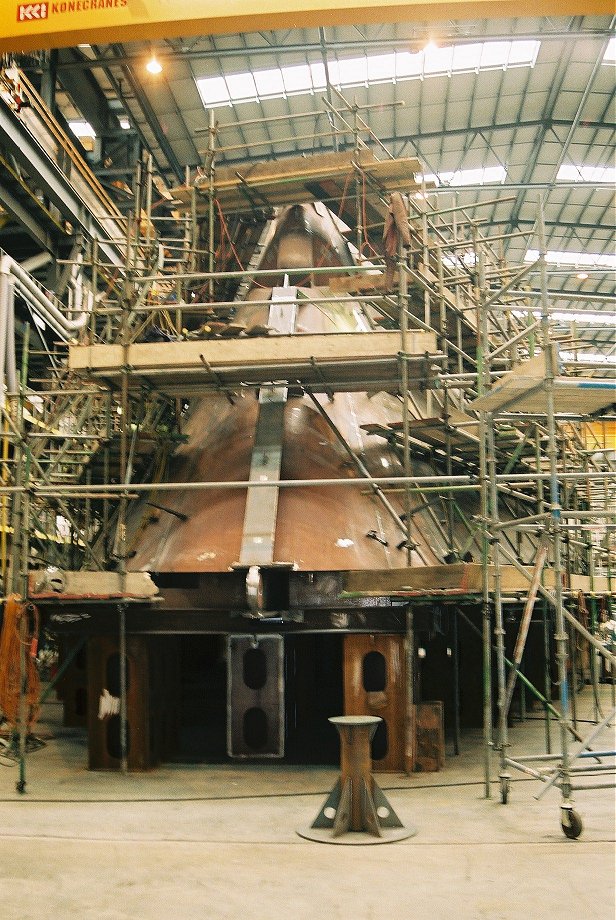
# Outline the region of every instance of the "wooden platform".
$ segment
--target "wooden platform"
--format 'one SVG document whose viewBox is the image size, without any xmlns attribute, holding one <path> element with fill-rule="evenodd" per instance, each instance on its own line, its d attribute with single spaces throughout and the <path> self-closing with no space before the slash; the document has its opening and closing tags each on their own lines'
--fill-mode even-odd
<svg viewBox="0 0 616 920">
<path fill-rule="evenodd" d="M 129 388 L 137 389 L 144 385 L 175 395 L 190 395 L 242 384 L 259 385 L 272 381 L 300 382 L 317 391 L 371 391 L 396 387 L 399 374 L 400 333 L 373 331 L 364 332 L 280 335 L 257 339 L 245 338 L 131 344 L 124 353 L 122 345 L 70 345 L 68 368 L 85 376 L 105 381 L 114 386 L 119 386 L 125 362 L 130 369 Z M 422 360 L 426 354 L 435 354 L 437 350 L 435 333 L 417 332 L 409 335 L 408 353 Z"/>
<path fill-rule="evenodd" d="M 514 411 L 534 413 L 546 413 L 547 399 L 545 385 L 545 362 L 543 354 L 522 363 L 497 381 L 487 393 L 471 402 L 469 408 L 487 412 Z M 556 412 L 586 415 L 590 415 L 607 407 L 616 401 L 616 380 L 587 377 L 575 377 L 555 376 L 554 381 L 554 407 Z"/>
<path fill-rule="evenodd" d="M 113 600 L 117 599 L 147 601 L 158 599 L 158 589 L 148 572 L 128 572 L 123 576 L 117 572 L 79 570 L 75 571 L 59 570 L 30 570 L 29 575 L 29 584 L 28 597 L 38 602 L 51 601 L 60 603 L 83 600 Z"/>
<path fill-rule="evenodd" d="M 463 454 L 473 457 L 477 454 L 479 445 L 478 432 L 478 421 L 452 406 L 449 411 L 449 432 L 442 418 L 432 417 L 423 419 L 411 418 L 409 422 L 409 435 L 412 440 L 427 446 L 445 450 L 449 441 L 452 448 L 459 454 Z M 381 437 L 393 444 L 403 446 L 403 423 L 399 421 L 387 425 L 367 423 L 359 426 L 369 434 Z"/>
<path fill-rule="evenodd" d="M 323 199 L 321 183 L 327 183 L 328 193 L 341 198 L 349 176 L 363 173 L 382 194 L 398 191 L 408 193 L 419 188 L 414 175 L 422 173 L 422 166 L 417 158 L 384 159 L 379 161 L 370 150 L 361 150 L 287 158 L 274 161 L 217 168 L 214 179 L 214 194 L 225 211 L 249 209 L 255 206 L 276 206 Z M 173 197 L 187 207 L 191 205 L 192 189 L 183 186 L 173 189 Z M 207 208 L 206 185 L 197 195 L 197 211 Z"/>
<path fill-rule="evenodd" d="M 366 597 L 425 597 L 438 596 L 455 598 L 464 595 L 475 595 L 480 599 L 482 592 L 482 566 L 477 563 L 456 563 L 447 565 L 427 566 L 412 568 L 349 572 L 345 575 L 343 596 Z M 524 595 L 528 592 L 529 580 L 512 565 L 500 565 L 502 595 Z M 572 575 L 570 585 L 564 585 L 571 590 L 590 594 L 590 580 L 588 576 Z M 609 593 L 609 587 L 607 577 L 594 578 L 593 593 Z M 554 588 L 553 570 L 547 568 L 544 573 L 543 584 L 549 588 Z M 494 566 L 490 566 L 491 591 L 494 586 Z M 527 567 L 528 574 L 532 576 L 532 567 Z"/>
</svg>

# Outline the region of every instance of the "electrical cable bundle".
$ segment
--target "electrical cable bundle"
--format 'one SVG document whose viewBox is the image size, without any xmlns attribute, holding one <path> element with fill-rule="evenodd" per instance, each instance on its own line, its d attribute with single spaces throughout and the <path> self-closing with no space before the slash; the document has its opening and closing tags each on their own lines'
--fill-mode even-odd
<svg viewBox="0 0 616 920">
<path fill-rule="evenodd" d="M 16 728 L 19 722 L 21 673 L 20 668 L 20 654 L 22 640 L 25 647 L 26 664 L 24 688 L 26 707 L 26 722 L 28 735 L 39 714 L 40 680 L 36 662 L 39 622 L 38 610 L 33 603 L 23 603 L 17 594 L 12 594 L 5 600 L 3 624 L 0 636 L 0 709 L 11 726 Z"/>
</svg>

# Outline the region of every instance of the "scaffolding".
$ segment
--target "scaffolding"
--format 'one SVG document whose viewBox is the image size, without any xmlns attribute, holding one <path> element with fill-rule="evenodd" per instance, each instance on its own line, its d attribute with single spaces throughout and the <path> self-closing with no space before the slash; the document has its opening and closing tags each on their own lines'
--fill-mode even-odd
<svg viewBox="0 0 616 920">
<path fill-rule="evenodd" d="M 582 825 L 570 802 L 577 759 L 584 759 L 583 771 L 604 771 L 610 752 L 588 752 L 596 733 L 615 716 L 602 714 L 598 697 L 599 655 L 607 662 L 614 693 L 614 655 L 600 635 L 600 605 L 613 605 L 613 459 L 596 426 L 610 426 L 611 381 L 557 373 L 543 242 L 537 263 L 513 268 L 505 264 L 499 246 L 514 234 L 486 237 L 474 210 L 509 200 L 505 197 L 443 208 L 421 178 L 417 160 L 394 161 L 380 144 L 378 160 L 363 139 L 376 140 L 358 110 L 341 98 L 326 110 L 341 146 L 351 139 L 349 150 L 311 159 L 292 158 L 246 172 L 217 167 L 217 157 L 234 151 L 220 143 L 219 128 L 211 118 L 203 168 L 174 195 L 170 217 L 154 216 L 152 159 L 145 155 L 135 176 L 133 212 L 124 220 L 125 237 L 93 237 L 66 267 L 80 277 L 80 300 L 62 303 L 3 263 L 0 307 L 11 315 L 15 286 L 34 312 L 54 319 L 67 334 L 42 354 L 31 354 L 27 331 L 22 341 L 19 376 L 9 333 L 3 432 L 1 500 L 4 592 L 26 600 L 88 595 L 116 607 L 120 652 L 120 707 L 122 770 L 126 770 L 126 616 L 131 603 L 151 600 L 147 584 L 128 571 L 127 515 L 130 503 L 145 495 L 155 510 L 158 490 L 242 489 L 253 495 L 285 489 L 337 486 L 369 489 L 396 523 L 407 567 L 347 579 L 346 595 L 406 598 L 407 679 L 412 700 L 414 605 L 427 603 L 453 610 L 455 665 L 459 619 L 476 629 L 463 610 L 466 603 L 482 607 L 485 793 L 491 795 L 493 749 L 499 752 L 501 800 L 507 802 L 511 767 L 561 788 L 564 833 L 577 837 Z M 349 455 L 357 478 L 282 480 L 276 468 L 265 481 L 165 482 L 166 463 L 181 440 L 185 400 L 196 394 L 223 393 L 231 402 L 242 388 L 280 387 L 280 381 L 300 386 Z M 334 306 L 352 301 L 363 315 L 365 331 L 291 335 L 288 327 L 250 337 L 233 319 L 251 284 L 273 284 L 279 272 L 259 266 L 276 206 L 293 200 L 316 199 L 314 184 L 325 183 L 328 210 L 354 229 L 355 264 L 336 268 L 313 264 L 284 272 L 282 302 L 307 279 L 317 287 L 301 291 L 302 300 Z M 398 475 L 374 476 L 361 462 L 315 393 L 395 391 L 400 417 L 396 423 L 365 425 L 366 436 L 385 439 L 400 461 Z M 507 720 L 516 679 L 543 704 L 546 727 L 545 770 L 508 756 Z M 585 740 L 577 732 L 566 659 L 577 656 L 567 625 L 591 644 L 590 675 L 595 693 L 595 728 Z M 546 682 L 539 690 L 523 674 L 524 638 L 540 596 L 544 601 Z M 411 529 L 418 518 L 430 525 L 443 565 L 429 568 Z M 505 655 L 504 605 L 520 613 L 519 639 L 511 662 Z M 557 650 L 560 709 L 553 706 L 549 665 L 552 624 Z M 26 720 L 18 725 L 20 792 L 25 790 Z M 541 274 L 541 315 L 525 285 L 531 271 Z M 557 717 L 560 728 L 560 754 L 551 753 L 550 724 Z M 497 732 L 493 731 L 493 671 L 497 673 Z M 377 243 L 389 221 L 391 236 L 386 256 Z M 460 747 L 457 676 L 454 750 Z M 576 605 L 588 615 L 585 623 L 568 608 Z M 88 582 L 74 581 L 78 570 L 87 570 Z M 435 472 L 417 474 L 418 461 Z M 272 301 L 252 299 L 253 306 L 271 306 Z M 572 754 L 569 734 L 581 745 Z"/>
<path fill-rule="evenodd" d="M 597 637 L 596 597 L 613 599 L 610 558 L 614 525 L 614 460 L 609 451 L 602 455 L 596 477 L 586 463 L 576 472 L 569 471 L 571 444 L 558 429 L 557 412 L 574 411 L 587 423 L 614 400 L 614 380 L 559 376 L 548 290 L 543 204 L 540 200 L 538 224 L 541 307 L 540 317 L 541 355 L 529 359 L 482 394 L 472 404 L 480 415 L 484 460 L 482 481 L 484 545 L 483 581 L 485 598 L 490 594 L 488 559 L 494 567 L 493 603 L 496 650 L 498 720 L 494 746 L 500 757 L 499 779 L 502 804 L 508 803 L 512 769 L 545 782 L 540 798 L 555 784 L 561 791 L 561 827 L 567 838 L 577 838 L 583 830 L 582 819 L 573 806 L 573 792 L 614 787 L 614 782 L 579 782 L 580 777 L 616 776 L 615 749 L 595 751 L 591 746 L 603 729 L 614 724 L 614 648 Z M 553 623 L 559 694 L 559 753 L 551 753 L 548 710 L 546 705 L 546 752 L 539 755 L 509 756 L 508 718 L 534 608 L 540 594 L 554 610 Z M 545 449 L 536 455 L 537 472 L 547 465 L 547 479 L 538 490 L 535 514 L 503 522 L 500 515 L 501 497 L 496 469 L 495 430 L 499 418 L 513 413 L 518 425 L 545 435 Z M 528 588 L 511 662 L 506 658 L 501 564 L 513 564 L 528 580 Z M 590 647 L 590 678 L 593 686 L 596 725 L 584 739 L 578 734 L 575 714 L 576 637 L 581 636 Z M 504 531 L 520 531 L 531 529 L 541 538 L 532 572 L 525 571 L 512 551 L 501 538 Z M 586 552 L 592 618 L 586 627 L 579 614 L 587 613 L 584 593 L 572 591 L 570 560 L 577 546 Z M 612 681 L 612 709 L 606 716 L 600 711 L 598 685 L 598 655 L 609 664 Z M 497 301 L 493 295 L 483 304 L 482 347 L 489 372 L 488 310 Z M 594 534 L 605 534 L 607 554 L 597 566 Z M 605 570 L 607 592 L 602 595 L 596 583 L 598 567 Z M 544 572 L 549 558 L 553 575 L 553 588 L 544 585 Z M 601 508 L 592 494 L 598 482 L 603 486 Z M 492 639 L 484 636 L 487 659 L 491 655 Z M 577 617 L 569 608 L 571 600 L 578 606 Z M 577 740 L 575 751 L 571 751 L 571 734 Z M 578 540 L 586 534 L 589 542 Z M 487 751 L 491 740 L 487 732 Z"/>
</svg>

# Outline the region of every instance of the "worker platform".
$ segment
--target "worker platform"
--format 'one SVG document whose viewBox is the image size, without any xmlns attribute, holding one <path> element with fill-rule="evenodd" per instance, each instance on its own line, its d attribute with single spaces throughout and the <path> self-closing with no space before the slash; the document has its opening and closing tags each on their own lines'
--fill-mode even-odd
<svg viewBox="0 0 616 920">
<path fill-rule="evenodd" d="M 236 165 L 218 168 L 213 178 L 213 193 L 227 213 L 257 206 L 278 206 L 298 201 L 323 200 L 328 197 L 342 199 L 349 176 L 362 173 L 377 191 L 384 195 L 397 191 L 405 192 L 422 187 L 415 178 L 422 172 L 421 163 L 415 158 L 405 158 L 378 160 L 370 150 L 363 150 L 287 158 L 283 161 L 262 162 L 245 166 L 240 171 Z M 173 189 L 173 195 L 180 206 L 190 207 L 192 202 L 192 189 L 182 186 Z M 197 212 L 207 209 L 207 186 L 203 186 L 196 202 Z M 384 213 L 386 205 L 381 205 L 380 210 Z"/>
<path fill-rule="evenodd" d="M 475 456 L 478 450 L 479 441 L 478 434 L 478 424 L 476 420 L 451 406 L 448 410 L 446 421 L 441 417 L 413 418 L 409 420 L 409 435 L 413 440 L 434 448 L 446 449 L 448 444 L 458 452 L 462 452 Z M 366 424 L 361 426 L 368 434 L 383 437 L 388 441 L 399 446 L 403 446 L 403 422 L 390 422 L 387 426 L 376 424 Z"/>
<path fill-rule="evenodd" d="M 499 379 L 488 392 L 470 403 L 470 408 L 479 411 L 498 413 L 508 411 L 531 413 L 545 413 L 547 408 L 546 372 L 544 355 L 540 355 L 522 363 Z M 554 411 L 558 413 L 589 415 L 606 408 L 616 401 L 616 380 L 612 379 L 577 376 L 568 377 L 557 375 L 554 379 L 553 393 L 554 397 Z"/>
<path fill-rule="evenodd" d="M 375 598 L 385 596 L 419 600 L 424 602 L 430 599 L 458 601 L 465 598 L 475 602 L 481 598 L 483 587 L 481 563 L 461 563 L 367 571 L 350 571 L 344 575 L 344 587 L 340 597 L 347 598 Z M 504 597 L 521 598 L 526 596 L 532 572 L 531 566 L 525 566 L 526 576 L 512 565 L 500 565 L 500 585 Z M 601 594 L 609 592 L 609 582 L 605 576 L 595 576 L 592 584 L 589 576 L 571 574 L 563 587 L 566 592 L 592 594 Z M 552 590 L 555 584 L 553 570 L 547 568 L 544 572 L 544 586 Z M 489 591 L 494 592 L 496 574 L 494 565 L 488 565 Z"/>
<path fill-rule="evenodd" d="M 133 390 L 145 387 L 162 391 L 170 395 L 188 396 L 240 385 L 262 385 L 274 381 L 296 382 L 317 392 L 342 391 L 374 391 L 396 388 L 399 374 L 400 332 L 372 331 L 359 332 L 275 335 L 259 338 L 189 340 L 130 344 L 71 345 L 69 351 L 69 370 L 106 382 L 113 387 L 119 386 L 124 370 L 129 370 L 129 388 Z M 422 331 L 409 334 L 405 359 L 422 361 L 437 354 L 436 334 Z"/>
</svg>

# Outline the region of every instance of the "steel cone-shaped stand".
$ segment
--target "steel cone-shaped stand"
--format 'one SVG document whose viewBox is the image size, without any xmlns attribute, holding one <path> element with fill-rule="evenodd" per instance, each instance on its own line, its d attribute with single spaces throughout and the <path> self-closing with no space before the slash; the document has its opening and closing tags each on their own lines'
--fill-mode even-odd
<svg viewBox="0 0 616 920">
<path fill-rule="evenodd" d="M 320 842 L 348 844 L 371 844 L 392 842 L 412 836 L 416 833 L 416 828 L 403 825 L 385 796 L 372 777 L 370 744 L 381 718 L 373 716 L 340 716 L 328 719 L 337 727 L 341 742 L 341 775 L 312 825 L 298 829 L 297 833 L 304 838 Z"/>
</svg>

